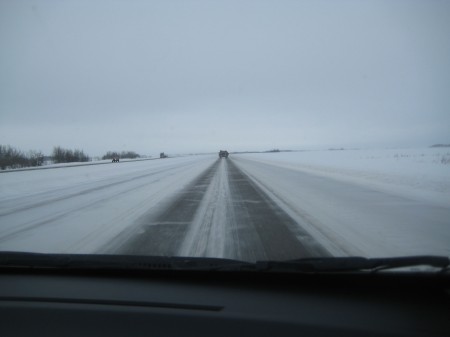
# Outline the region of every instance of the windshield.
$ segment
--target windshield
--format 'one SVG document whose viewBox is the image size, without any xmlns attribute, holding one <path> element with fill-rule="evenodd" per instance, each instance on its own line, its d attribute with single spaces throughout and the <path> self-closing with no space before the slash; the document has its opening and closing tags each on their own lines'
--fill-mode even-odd
<svg viewBox="0 0 450 337">
<path fill-rule="evenodd" d="M 0 8 L 0 252 L 18 252 L 199 257 L 234 259 L 247 262 L 359 256 L 373 258 L 425 255 L 450 256 L 450 3 L 445 1 L 276 1 L 272 0 L 182 1 L 2 1 Z"/>
</svg>

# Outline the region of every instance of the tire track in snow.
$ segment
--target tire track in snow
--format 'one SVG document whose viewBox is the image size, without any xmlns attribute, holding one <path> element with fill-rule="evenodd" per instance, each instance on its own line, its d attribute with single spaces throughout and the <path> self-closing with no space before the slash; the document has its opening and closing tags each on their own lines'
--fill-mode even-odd
<svg viewBox="0 0 450 337">
<path fill-rule="evenodd" d="M 67 191 L 65 195 L 48 198 L 39 198 L 43 201 L 37 202 L 32 202 L 28 205 L 13 209 L 0 215 L 0 223 L 10 224 L 14 222 L 8 218 L 21 214 L 21 223 L 10 226 L 0 226 L 0 243 L 6 242 L 22 235 L 28 231 L 32 231 L 64 219 L 68 216 L 75 213 L 82 213 L 83 210 L 94 207 L 107 201 L 122 197 L 126 194 L 133 193 L 138 189 L 143 189 L 147 188 L 160 179 L 162 173 L 173 172 L 172 174 L 180 170 L 180 167 L 171 167 L 129 177 L 118 177 L 88 188 L 82 187 L 81 191 L 73 192 L 73 188 Z M 45 206 L 50 207 L 54 210 L 50 213 L 34 213 L 33 211 Z M 67 208 L 67 204 L 60 207 L 59 205 L 74 198 L 73 205 Z M 97 193 L 108 189 L 115 189 L 109 194 Z M 90 195 L 90 199 L 75 200 L 86 195 Z M 49 195 L 55 194 L 55 191 L 45 192 Z M 33 196 L 29 198 L 34 201 L 37 196 Z M 147 180 L 151 177 L 155 178 L 152 180 Z"/>
<path fill-rule="evenodd" d="M 161 169 L 157 171 L 153 171 L 128 178 L 118 177 L 92 187 L 88 185 L 79 187 L 80 190 L 72 191 L 67 192 L 67 188 L 60 189 L 61 195 L 53 196 L 59 191 L 48 191 L 41 194 L 31 196 L 29 199 L 34 199 L 39 200 L 34 202 L 26 202 L 29 200 L 21 200 L 24 198 L 16 198 L 8 201 L 9 204 L 3 203 L 2 208 L 8 209 L 5 211 L 0 211 L 0 217 L 43 206 L 53 203 L 90 194 L 103 190 L 108 189 L 112 186 L 126 185 L 137 180 L 144 180 L 152 176 L 165 172 L 178 169 L 177 166 L 173 168 L 169 168 Z M 8 205 L 17 205 L 15 208 Z M 22 202 L 25 205 L 21 205 Z"/>
</svg>

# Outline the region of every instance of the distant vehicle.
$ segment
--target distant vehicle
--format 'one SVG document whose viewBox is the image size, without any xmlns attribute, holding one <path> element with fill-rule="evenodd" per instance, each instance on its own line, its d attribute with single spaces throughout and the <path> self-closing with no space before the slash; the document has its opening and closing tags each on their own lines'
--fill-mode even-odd
<svg viewBox="0 0 450 337">
<path fill-rule="evenodd" d="M 228 158 L 228 154 L 229 155 L 228 151 L 220 150 L 219 153 L 219 158 Z"/>
<path fill-rule="evenodd" d="M 112 160 L 113 164 L 115 162 L 119 162 L 119 157 L 113 157 Z"/>
<path fill-rule="evenodd" d="M 160 153 L 160 158 L 167 158 L 168 156 L 163 152 Z"/>
</svg>

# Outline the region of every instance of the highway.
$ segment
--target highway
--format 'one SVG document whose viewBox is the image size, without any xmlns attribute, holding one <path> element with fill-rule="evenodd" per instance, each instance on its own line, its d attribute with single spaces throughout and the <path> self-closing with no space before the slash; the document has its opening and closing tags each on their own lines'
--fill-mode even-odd
<svg viewBox="0 0 450 337">
<path fill-rule="evenodd" d="M 241 171 L 231 159 L 218 159 L 178 195 L 176 199 L 156 214 L 145 215 L 138 220 L 137 226 L 130 229 L 133 233 L 123 233 L 128 238 L 119 245 L 114 242 L 110 244 L 112 253 L 140 255 L 158 255 L 205 256 L 222 257 L 248 261 L 267 260 L 280 260 L 324 256 L 330 254 L 322 247 Z"/>
<path fill-rule="evenodd" d="M 0 250 L 58 253 L 112 254 L 175 256 L 221 257 L 248 261 L 269 260 L 283 260 L 324 256 L 391 256 L 427 254 L 450 255 L 449 208 L 425 203 L 344 181 L 324 177 L 300 170 L 274 166 L 240 155 L 220 159 L 215 155 L 201 155 L 137 162 L 123 162 L 106 165 L 77 166 L 51 170 L 34 170 L 0 174 Z"/>
</svg>

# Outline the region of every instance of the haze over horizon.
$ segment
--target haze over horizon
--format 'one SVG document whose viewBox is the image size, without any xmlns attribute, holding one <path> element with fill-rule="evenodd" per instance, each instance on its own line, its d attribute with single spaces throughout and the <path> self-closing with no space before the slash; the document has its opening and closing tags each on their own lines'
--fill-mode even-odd
<svg viewBox="0 0 450 337">
<path fill-rule="evenodd" d="M 154 155 L 162 151 L 169 153 L 215 152 L 222 148 L 231 151 L 261 151 L 273 149 L 325 149 L 330 147 L 371 148 L 430 146 L 437 143 L 450 144 L 450 2 L 437 1 L 271 1 L 267 0 L 195 1 L 14 1 L 0 0 L 0 144 L 14 146 L 24 151 L 37 149 L 49 155 L 54 146 L 83 149 L 90 157 L 100 156 L 109 151 L 134 151 L 142 155 Z"/>
</svg>

